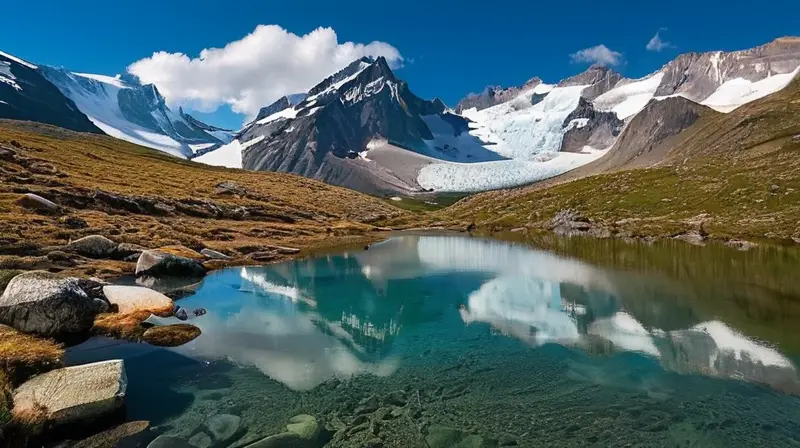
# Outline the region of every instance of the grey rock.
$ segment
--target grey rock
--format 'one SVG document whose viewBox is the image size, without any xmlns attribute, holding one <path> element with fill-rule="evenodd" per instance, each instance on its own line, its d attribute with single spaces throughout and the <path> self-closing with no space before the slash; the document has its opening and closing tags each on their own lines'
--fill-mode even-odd
<svg viewBox="0 0 800 448">
<path fill-rule="evenodd" d="M 18 204 L 26 208 L 49 212 L 54 212 L 59 210 L 59 206 L 53 202 L 38 195 L 31 193 L 27 193 L 20 197 L 17 201 Z"/>
<path fill-rule="evenodd" d="M 297 434 L 290 432 L 286 432 L 267 437 L 246 446 L 246 448 L 313 448 L 313 446 L 307 441 L 303 439 Z"/>
<path fill-rule="evenodd" d="M 620 74 L 615 72 L 606 66 L 595 64 L 584 72 L 561 81 L 557 87 L 562 87 L 584 85 L 589 85 L 581 93 L 581 97 L 591 100 L 614 88 L 622 78 Z"/>
<path fill-rule="evenodd" d="M 297 434 L 302 438 L 306 440 L 315 440 L 320 429 L 316 419 L 313 416 L 305 414 L 301 414 L 292 417 L 289 424 L 287 426 L 287 431 Z"/>
<path fill-rule="evenodd" d="M 479 436 L 470 434 L 467 432 L 459 429 L 447 427 L 439 425 L 431 425 L 428 429 L 428 434 L 425 439 L 426 443 L 429 448 L 482 448 L 484 445 L 483 439 Z"/>
<path fill-rule="evenodd" d="M 587 218 L 583 217 L 580 213 L 575 210 L 569 209 L 565 209 L 558 212 L 551 220 L 551 230 L 558 235 L 569 236 L 581 235 L 587 232 L 593 227 Z"/>
<path fill-rule="evenodd" d="M 568 115 L 563 124 L 563 128 L 567 129 L 562 140 L 561 151 L 570 152 L 581 152 L 586 145 L 596 149 L 604 149 L 612 146 L 619 136 L 624 126 L 624 122 L 617 117 L 616 113 L 610 112 L 601 112 L 596 110 L 591 102 L 581 97 L 577 108 Z"/>
<path fill-rule="evenodd" d="M 539 77 L 533 77 L 520 87 L 514 86 L 506 88 L 499 86 L 488 86 L 480 93 L 472 93 L 458 102 L 455 109 L 458 114 L 468 109 L 474 108 L 479 111 L 490 107 L 510 101 L 525 92 L 533 89 L 543 82 Z"/>
<path fill-rule="evenodd" d="M 9 283 L 0 299 L 0 322 L 23 332 L 35 333 L 45 336 L 62 336 L 70 334 L 87 332 L 93 325 L 94 317 L 103 310 L 100 298 L 91 296 L 81 288 L 82 281 L 76 278 L 63 277 L 44 271 L 32 271 L 14 277 Z"/>
<path fill-rule="evenodd" d="M 107 361 L 58 369 L 37 376 L 27 381 L 14 391 L 13 399 L 15 412 L 32 411 L 42 405 L 46 410 L 48 418 L 58 424 L 64 424 L 90 420 L 109 415 L 123 407 L 127 383 L 123 360 Z"/>
<path fill-rule="evenodd" d="M 673 239 L 680 240 L 695 245 L 701 246 L 705 245 L 705 241 L 706 239 L 704 235 L 697 231 L 688 231 L 672 237 Z"/>
<path fill-rule="evenodd" d="M 164 276 L 187 277 L 201 277 L 205 275 L 206 269 L 198 262 L 192 259 L 178 256 L 155 250 L 147 250 L 142 253 L 137 261 L 136 272 L 136 276 L 148 276 L 159 277 Z"/>
<path fill-rule="evenodd" d="M 239 432 L 241 424 L 241 418 L 238 416 L 230 414 L 217 414 L 208 419 L 204 424 L 206 432 L 209 434 L 216 443 L 224 443 L 230 441 Z"/>
<path fill-rule="evenodd" d="M 70 242 L 66 247 L 67 250 L 92 258 L 108 258 L 113 256 L 117 250 L 118 244 L 115 242 L 101 235 L 90 235 Z"/>
<path fill-rule="evenodd" d="M 208 258 L 213 259 L 220 259 L 224 260 L 232 258 L 220 252 L 211 249 L 205 248 L 200 251 L 200 253 Z"/>
<path fill-rule="evenodd" d="M 125 259 L 134 256 L 138 259 L 138 257 L 146 248 L 142 246 L 130 243 L 120 243 L 116 249 L 115 257 L 121 259 Z"/>
<path fill-rule="evenodd" d="M 160 435 L 155 439 L 147 445 L 147 448 L 193 448 L 193 446 L 186 441 L 180 438 L 174 436 L 164 435 Z"/>
<path fill-rule="evenodd" d="M 756 243 L 749 242 L 744 240 L 730 240 L 725 243 L 726 246 L 742 251 L 746 251 L 758 246 Z"/>
<path fill-rule="evenodd" d="M 209 435 L 204 432 L 200 432 L 191 437 L 188 441 L 188 443 L 196 448 L 210 448 L 213 444 L 213 440 Z"/>
<path fill-rule="evenodd" d="M 182 321 L 184 321 L 188 319 L 188 314 L 185 308 L 180 307 L 176 307 L 175 311 L 174 312 L 174 316 L 178 319 Z"/>
</svg>

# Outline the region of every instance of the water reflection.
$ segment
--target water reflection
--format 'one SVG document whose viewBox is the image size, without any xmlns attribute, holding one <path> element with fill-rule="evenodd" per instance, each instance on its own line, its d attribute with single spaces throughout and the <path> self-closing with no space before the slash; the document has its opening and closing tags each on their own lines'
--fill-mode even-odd
<svg viewBox="0 0 800 448">
<path fill-rule="evenodd" d="M 681 304 L 681 286 L 633 273 L 606 270 L 545 252 L 498 242 L 451 236 L 402 236 L 375 245 L 368 251 L 323 257 L 268 267 L 232 269 L 212 274 L 192 298 L 185 299 L 188 307 L 204 306 L 210 314 L 196 321 L 204 335 L 180 350 L 198 357 L 227 360 L 257 367 L 267 375 L 298 391 L 311 388 L 328 379 L 363 373 L 389 375 L 402 365 L 403 356 L 421 348 L 399 343 L 404 337 L 424 335 L 426 331 L 446 331 L 456 342 L 467 328 L 483 325 L 534 347 L 554 343 L 598 353 L 597 346 L 657 359 L 666 370 L 765 383 L 784 391 L 800 392 L 800 383 L 794 364 L 779 351 L 750 339 L 720 321 L 700 321 L 689 307 Z"/>
</svg>

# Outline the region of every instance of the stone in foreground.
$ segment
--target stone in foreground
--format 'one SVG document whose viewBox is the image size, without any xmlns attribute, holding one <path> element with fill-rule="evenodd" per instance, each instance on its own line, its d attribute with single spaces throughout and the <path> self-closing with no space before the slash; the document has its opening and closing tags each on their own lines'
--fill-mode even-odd
<svg viewBox="0 0 800 448">
<path fill-rule="evenodd" d="M 232 258 L 222 253 L 211 249 L 205 248 L 200 251 L 200 253 L 208 258 L 213 259 L 217 259 L 226 260 Z"/>
<path fill-rule="evenodd" d="M 44 408 L 48 419 L 56 424 L 64 424 L 101 418 L 110 415 L 123 406 L 127 383 L 123 360 L 112 360 L 101 362 L 58 369 L 37 376 L 22 384 L 13 394 L 14 413 L 29 412 Z"/>
<path fill-rule="evenodd" d="M 45 336 L 59 336 L 87 332 L 92 326 L 95 315 L 107 308 L 107 304 L 102 300 L 93 298 L 81 288 L 81 281 L 76 278 L 63 277 L 44 271 L 32 271 L 14 277 L 9 283 L 0 299 L 0 323 L 8 325 L 22 332 L 35 333 Z"/>
<path fill-rule="evenodd" d="M 159 277 L 163 276 L 186 277 L 201 277 L 205 275 L 206 270 L 198 261 L 188 258 L 179 256 L 156 250 L 148 250 L 141 253 L 137 262 L 136 271 L 136 276 L 148 276 Z"/>
<path fill-rule="evenodd" d="M 111 305 L 116 305 L 119 313 L 128 313 L 138 311 L 150 311 L 156 314 L 165 314 L 171 312 L 174 307 L 172 299 L 158 292 L 148 288 L 136 286 L 110 285 L 104 285 L 103 292 Z"/>
</svg>

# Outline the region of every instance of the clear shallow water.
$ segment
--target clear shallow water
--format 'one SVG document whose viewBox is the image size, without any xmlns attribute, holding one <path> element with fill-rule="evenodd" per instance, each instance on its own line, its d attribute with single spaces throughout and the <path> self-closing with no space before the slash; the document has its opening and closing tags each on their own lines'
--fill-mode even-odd
<svg viewBox="0 0 800 448">
<path fill-rule="evenodd" d="M 454 439 L 472 446 L 613 445 L 684 446 L 800 446 L 800 381 L 796 357 L 771 344 L 793 340 L 759 341 L 699 305 L 688 284 L 654 272 L 612 270 L 508 243 L 455 236 L 402 236 L 374 245 L 371 249 L 258 268 L 237 268 L 212 273 L 193 295 L 178 302 L 186 308 L 206 307 L 208 314 L 191 321 L 204 331 L 200 338 L 174 351 L 94 339 L 69 353 L 72 363 L 115 357 L 126 357 L 129 380 L 128 418 L 150 420 L 157 430 L 189 439 L 213 413 L 229 413 L 242 417 L 239 446 L 282 431 L 290 417 L 304 412 L 348 429 L 330 442 L 330 446 L 358 446 L 379 436 L 386 446 L 425 446 L 425 438 L 447 426 Z M 381 408 L 368 416 L 365 429 L 358 402 L 375 395 Z M 709 290 L 726 295 L 728 278 L 708 278 Z M 676 258 L 676 263 L 701 262 Z"/>
</svg>

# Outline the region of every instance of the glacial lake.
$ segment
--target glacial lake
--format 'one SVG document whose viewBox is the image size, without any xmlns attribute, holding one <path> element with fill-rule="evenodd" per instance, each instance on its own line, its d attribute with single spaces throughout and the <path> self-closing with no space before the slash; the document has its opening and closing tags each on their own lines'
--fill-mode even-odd
<svg viewBox="0 0 800 448">
<path fill-rule="evenodd" d="M 187 309 L 206 308 L 209 313 L 189 320 L 204 332 L 197 340 L 173 350 L 100 339 L 91 340 L 67 353 L 71 364 L 124 357 L 128 376 L 127 419 L 151 421 L 152 431 L 190 440 L 215 413 L 241 417 L 236 438 L 224 445 L 238 447 L 281 432 L 293 415 L 309 414 L 343 431 L 329 446 L 362 446 L 368 441 L 396 447 L 495 446 L 800 446 L 800 297 L 796 254 L 693 247 L 683 243 L 667 246 L 622 243 L 593 247 L 561 247 L 560 253 L 599 253 L 592 263 L 519 244 L 451 235 L 404 235 L 358 250 L 261 267 L 233 268 L 211 273 L 193 295 L 176 302 Z"/>
</svg>

